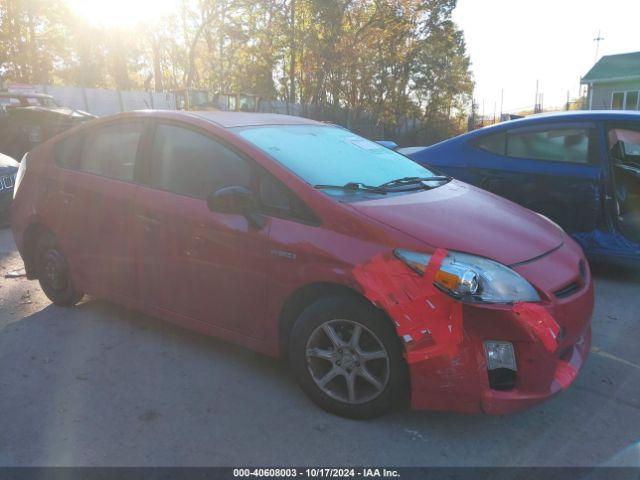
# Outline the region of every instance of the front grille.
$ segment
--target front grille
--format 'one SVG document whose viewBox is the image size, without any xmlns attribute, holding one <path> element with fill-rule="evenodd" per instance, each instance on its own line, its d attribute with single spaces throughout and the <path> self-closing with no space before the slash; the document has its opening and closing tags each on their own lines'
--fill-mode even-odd
<svg viewBox="0 0 640 480">
<path fill-rule="evenodd" d="M 554 292 L 554 294 L 556 297 L 561 299 L 566 298 L 576 293 L 581 289 L 585 282 L 586 278 L 586 265 L 584 260 L 580 260 L 578 264 L 579 277 L 576 281 L 572 282 L 560 289 Z"/>
<path fill-rule="evenodd" d="M 579 265 L 580 276 L 583 282 L 586 278 L 586 267 L 585 260 L 580 260 Z"/>
</svg>

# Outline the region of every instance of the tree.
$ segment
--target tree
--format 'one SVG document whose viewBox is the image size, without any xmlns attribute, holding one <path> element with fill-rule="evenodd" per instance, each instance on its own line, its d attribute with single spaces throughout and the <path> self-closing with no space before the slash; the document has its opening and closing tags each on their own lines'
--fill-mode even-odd
<svg viewBox="0 0 640 480">
<path fill-rule="evenodd" d="M 9 80 L 34 83 L 57 81 L 91 87 L 168 90 L 189 87 L 224 93 L 231 92 L 254 93 L 264 97 L 300 103 L 304 114 L 315 118 L 337 122 L 368 135 L 425 142 L 431 142 L 460 131 L 464 125 L 463 118 L 470 104 L 473 83 L 463 35 L 451 19 L 457 0 L 179 0 L 175 11 L 154 24 L 129 27 L 97 27 L 70 15 L 62 0 L 4 0 L 0 7 L 0 72 Z"/>
<path fill-rule="evenodd" d="M 50 82 L 57 63 L 67 55 L 69 47 L 68 42 L 68 27 L 66 20 L 68 12 L 65 3 L 61 0 L 4 0 L 0 5 L 0 74 L 14 81 L 29 83 L 45 83 Z"/>
</svg>

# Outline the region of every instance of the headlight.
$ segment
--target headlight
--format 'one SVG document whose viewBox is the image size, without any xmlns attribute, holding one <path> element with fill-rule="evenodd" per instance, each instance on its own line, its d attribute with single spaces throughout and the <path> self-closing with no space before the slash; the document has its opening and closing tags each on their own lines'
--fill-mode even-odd
<svg viewBox="0 0 640 480">
<path fill-rule="evenodd" d="M 471 303 L 497 303 L 538 302 L 540 298 L 536 290 L 521 276 L 516 272 L 508 267 L 487 258 L 456 252 L 449 252 L 435 276 L 434 283 L 443 291 L 456 299 Z M 395 255 L 418 273 L 423 274 L 432 255 L 399 249 L 395 249 Z"/>
</svg>

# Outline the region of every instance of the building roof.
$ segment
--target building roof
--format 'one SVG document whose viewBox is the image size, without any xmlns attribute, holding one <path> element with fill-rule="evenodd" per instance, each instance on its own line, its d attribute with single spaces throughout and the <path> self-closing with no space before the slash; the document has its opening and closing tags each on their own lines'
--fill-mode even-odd
<svg viewBox="0 0 640 480">
<path fill-rule="evenodd" d="M 228 128 L 248 126 L 273 125 L 320 124 L 320 123 L 310 119 L 300 117 L 277 114 L 240 112 L 216 111 L 198 111 L 189 113 L 200 117 L 215 123 L 223 127 Z"/>
<path fill-rule="evenodd" d="M 632 52 L 623 54 L 603 56 L 582 79 L 582 83 L 592 83 L 612 81 L 622 81 L 627 80 L 640 79 L 640 52 Z"/>
</svg>

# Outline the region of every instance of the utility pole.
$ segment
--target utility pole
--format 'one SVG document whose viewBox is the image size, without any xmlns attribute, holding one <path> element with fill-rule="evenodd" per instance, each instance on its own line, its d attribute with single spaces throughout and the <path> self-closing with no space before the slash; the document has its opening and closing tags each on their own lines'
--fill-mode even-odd
<svg viewBox="0 0 640 480">
<path fill-rule="evenodd" d="M 502 88 L 501 91 L 500 111 L 500 115 L 499 120 L 502 121 L 503 112 L 504 96 L 504 88 Z"/>
<path fill-rule="evenodd" d="M 594 40 L 595 43 L 596 41 L 596 48 L 595 61 L 597 62 L 599 55 L 600 44 L 605 38 L 601 36 L 601 32 L 599 29 L 597 37 Z"/>
</svg>

